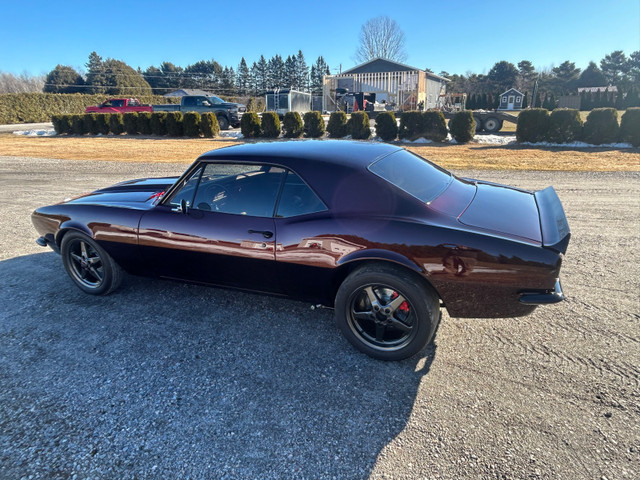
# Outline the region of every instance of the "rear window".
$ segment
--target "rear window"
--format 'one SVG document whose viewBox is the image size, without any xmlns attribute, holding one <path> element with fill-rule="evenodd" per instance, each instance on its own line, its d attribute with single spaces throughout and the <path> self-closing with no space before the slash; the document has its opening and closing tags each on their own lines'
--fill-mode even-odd
<svg viewBox="0 0 640 480">
<path fill-rule="evenodd" d="M 449 172 L 406 150 L 399 150 L 371 164 L 368 168 L 371 172 L 416 198 L 424 203 L 429 203 L 439 196 L 448 186 L 452 180 L 452 176 Z"/>
</svg>

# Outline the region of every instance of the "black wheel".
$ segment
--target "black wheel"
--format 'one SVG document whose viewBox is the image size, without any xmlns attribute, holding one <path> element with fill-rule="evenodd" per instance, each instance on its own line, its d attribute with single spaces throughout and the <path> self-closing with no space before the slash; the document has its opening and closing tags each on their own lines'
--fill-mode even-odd
<svg viewBox="0 0 640 480">
<path fill-rule="evenodd" d="M 339 288 L 335 303 L 336 322 L 344 335 L 356 348 L 374 358 L 382 360 L 399 360 L 410 357 L 423 349 L 431 340 L 440 318 L 439 301 L 437 295 L 423 284 L 410 273 L 393 266 L 376 265 L 360 268 L 348 276 Z"/>
<path fill-rule="evenodd" d="M 222 116 L 218 116 L 217 118 L 220 130 L 228 130 L 229 128 L 229 123 L 226 117 Z"/>
<path fill-rule="evenodd" d="M 77 286 L 86 293 L 96 295 L 106 295 L 118 287 L 122 279 L 122 270 L 107 252 L 92 239 L 86 235 L 78 232 L 69 232 L 63 238 L 61 245 L 61 254 L 64 266 L 68 274 Z"/>
<path fill-rule="evenodd" d="M 476 122 L 476 132 L 481 132 L 483 128 L 483 124 L 482 119 L 483 118 L 475 116 L 474 119 Z"/>
<path fill-rule="evenodd" d="M 484 120 L 484 128 L 486 132 L 491 133 L 495 133 L 499 131 L 502 127 L 502 121 L 495 117 L 490 117 Z"/>
</svg>

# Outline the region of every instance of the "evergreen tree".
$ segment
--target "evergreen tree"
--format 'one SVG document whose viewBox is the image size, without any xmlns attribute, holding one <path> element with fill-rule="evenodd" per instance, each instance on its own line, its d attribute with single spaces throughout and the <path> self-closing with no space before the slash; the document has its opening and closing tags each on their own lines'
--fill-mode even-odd
<svg viewBox="0 0 640 480">
<path fill-rule="evenodd" d="M 267 69 L 268 87 L 271 89 L 278 88 L 282 88 L 286 85 L 285 64 L 281 56 L 277 54 L 269 60 Z"/>
<path fill-rule="evenodd" d="M 532 90 L 536 75 L 535 69 L 531 61 L 526 60 L 522 60 L 517 64 L 518 70 L 518 74 L 516 80 L 516 88 L 520 91 L 525 93 Z"/>
<path fill-rule="evenodd" d="M 319 56 L 315 63 L 311 66 L 311 86 L 310 84 L 311 91 L 321 91 L 323 86 L 323 75 L 330 75 L 330 70 L 328 65 L 322 56 Z"/>
<path fill-rule="evenodd" d="M 261 55 L 259 61 L 253 64 L 251 72 L 255 82 L 255 94 L 260 95 L 264 94 L 264 92 L 268 90 L 268 64 L 266 60 L 263 55 Z"/>
<path fill-rule="evenodd" d="M 293 88 L 296 83 L 296 61 L 295 56 L 288 56 L 285 62 L 285 75 L 286 81 L 285 85 L 289 88 Z"/>
<path fill-rule="evenodd" d="M 243 96 L 248 94 L 250 86 L 250 73 L 246 61 L 243 56 L 237 70 L 236 83 L 239 95 Z"/>
<path fill-rule="evenodd" d="M 309 90 L 309 69 L 307 65 L 303 54 L 300 49 L 295 59 L 295 63 L 296 67 L 295 71 L 296 87 L 297 89 L 305 92 Z"/>
<path fill-rule="evenodd" d="M 627 63 L 627 59 L 623 51 L 617 50 L 605 56 L 600 62 L 600 66 L 607 81 L 610 85 L 618 86 L 621 81 L 624 81 L 624 75 L 627 71 L 628 64 Z"/>
<path fill-rule="evenodd" d="M 71 67 L 58 64 L 52 71 L 47 74 L 44 85 L 43 92 L 48 93 L 80 93 L 84 92 L 84 81 L 81 75 Z"/>
<path fill-rule="evenodd" d="M 140 73 L 125 63 L 121 61 L 109 58 L 104 61 L 93 51 L 89 58 L 87 79 L 86 83 L 89 87 L 87 90 L 91 93 L 105 93 L 111 95 L 124 95 L 128 96 L 139 95 L 150 95 L 152 91 L 150 86 Z"/>
<path fill-rule="evenodd" d="M 580 69 L 576 67 L 574 62 L 565 61 L 560 65 L 552 69 L 554 75 L 556 80 L 555 85 L 555 91 L 560 94 L 567 94 L 574 91 L 577 87 L 577 83 L 580 73 Z"/>
<path fill-rule="evenodd" d="M 493 66 L 487 75 L 492 87 L 492 90 L 497 90 L 501 93 L 515 86 L 517 75 L 518 77 L 518 71 L 512 63 L 505 61 L 500 61 Z"/>
<path fill-rule="evenodd" d="M 220 84 L 219 93 L 224 95 L 231 96 L 236 95 L 237 91 L 236 87 L 235 80 L 236 75 L 232 67 L 224 67 L 221 78 Z"/>
<path fill-rule="evenodd" d="M 577 87 L 588 87 L 607 86 L 607 80 L 602 72 L 595 63 L 596 62 L 591 61 L 587 67 L 580 75 L 577 82 Z"/>
<path fill-rule="evenodd" d="M 214 60 L 208 61 L 200 61 L 186 67 L 183 72 L 184 80 L 184 85 L 188 88 L 200 89 L 214 92 L 219 89 L 222 78 L 223 68 L 219 63 Z"/>
</svg>

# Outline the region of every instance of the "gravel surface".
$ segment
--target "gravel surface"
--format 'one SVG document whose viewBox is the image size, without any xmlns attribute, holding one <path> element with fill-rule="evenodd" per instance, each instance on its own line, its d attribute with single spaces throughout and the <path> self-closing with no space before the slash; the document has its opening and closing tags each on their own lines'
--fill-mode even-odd
<svg viewBox="0 0 640 480">
<path fill-rule="evenodd" d="M 455 173 L 535 189 L 554 184 L 563 202 L 574 234 L 563 267 L 563 286 L 569 300 L 520 319 L 453 319 L 445 315 L 434 344 L 419 356 L 399 363 L 380 363 L 355 351 L 339 334 L 329 310 L 313 310 L 305 303 L 157 280 L 128 277 L 118 292 L 101 298 L 86 296 L 66 278 L 59 255 L 37 246 L 29 215 L 34 208 L 125 179 L 181 173 L 185 165 L 131 164 L 0 157 L 0 355 L 0 479 L 318 479 L 434 479 L 633 479 L 640 471 L 640 341 L 638 336 L 640 276 L 640 173 L 460 172 Z"/>
</svg>

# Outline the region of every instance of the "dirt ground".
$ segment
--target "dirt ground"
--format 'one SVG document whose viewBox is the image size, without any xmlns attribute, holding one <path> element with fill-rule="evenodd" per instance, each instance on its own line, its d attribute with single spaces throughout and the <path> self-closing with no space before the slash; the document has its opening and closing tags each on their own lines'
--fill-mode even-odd
<svg viewBox="0 0 640 480">
<path fill-rule="evenodd" d="M 0 224 L 0 478 L 180 478 L 563 479 L 636 479 L 640 470 L 640 301 L 640 174 L 636 172 L 551 172 L 455 170 L 458 174 L 536 190 L 553 184 L 564 204 L 573 235 L 561 273 L 567 300 L 518 319 L 455 319 L 445 315 L 433 346 L 417 357 L 398 363 L 381 363 L 358 353 L 339 335 L 329 310 L 310 310 L 308 305 L 281 299 L 129 277 L 119 292 L 98 299 L 81 294 L 66 277 L 59 256 L 35 245 L 29 216 L 33 208 L 125 179 L 180 174 L 185 163 L 131 163 L 0 156 L 0 189 L 3 200 Z M 629 153 L 610 153 L 624 163 Z"/>
</svg>

